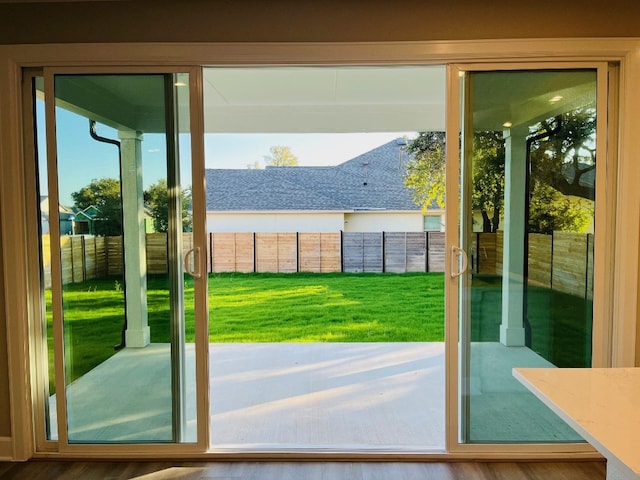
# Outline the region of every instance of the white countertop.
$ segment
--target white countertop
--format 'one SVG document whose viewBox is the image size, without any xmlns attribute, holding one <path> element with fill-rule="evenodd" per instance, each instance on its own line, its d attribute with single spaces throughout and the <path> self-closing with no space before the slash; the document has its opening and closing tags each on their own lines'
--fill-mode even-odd
<svg viewBox="0 0 640 480">
<path fill-rule="evenodd" d="M 635 474 L 640 476 L 640 368 L 609 368 L 577 369 L 555 368 L 515 368 L 512 374 L 610 461 L 618 461 Z"/>
</svg>

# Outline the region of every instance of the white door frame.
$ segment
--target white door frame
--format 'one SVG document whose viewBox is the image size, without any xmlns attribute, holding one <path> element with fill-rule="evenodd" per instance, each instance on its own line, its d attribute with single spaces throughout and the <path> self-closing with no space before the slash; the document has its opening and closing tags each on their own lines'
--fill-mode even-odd
<svg viewBox="0 0 640 480">
<path fill-rule="evenodd" d="M 640 221 L 637 214 L 640 203 L 640 191 L 635 183 L 640 176 L 640 163 L 635 160 L 635 152 L 640 151 L 640 115 L 640 95 L 636 92 L 640 81 L 640 39 L 558 39 L 434 42 L 255 44 L 246 43 L 228 44 L 120 44 L 8 45 L 0 46 L 0 82 L 4 87 L 0 97 L 0 209 L 4 297 L 12 300 L 5 305 L 8 345 L 11 424 L 11 437 L 0 442 L 0 456 L 13 459 L 27 459 L 34 455 L 29 329 L 30 308 L 29 287 L 33 271 L 29 270 L 27 258 L 38 247 L 26 232 L 26 198 L 36 194 L 25 181 L 20 99 L 21 69 L 25 67 L 100 66 L 138 67 L 148 65 L 158 66 L 241 65 L 407 65 L 521 61 L 586 62 L 606 61 L 620 64 L 620 109 L 615 121 L 620 121 L 619 137 L 610 139 L 618 149 L 618 166 L 613 175 L 618 179 L 612 255 L 607 265 L 613 273 L 613 293 L 608 309 L 614 320 L 612 331 L 612 366 L 632 366 L 638 360 L 636 323 L 638 316 Z M 523 458 L 556 457 L 564 453 L 573 457 L 576 453 L 557 450 L 549 451 L 508 452 L 498 446 L 482 452 L 450 451 L 446 458 Z M 192 102 L 201 97 L 202 87 L 200 79 L 193 88 Z M 96 457 L 114 455 L 93 449 L 82 454 Z M 156 450 L 144 454 L 161 458 L 167 453 Z M 193 155 L 199 155 L 204 146 L 193 144 Z M 171 455 L 193 455 L 182 451 L 173 447 Z M 206 377 L 206 366 L 198 369 L 198 376 Z M 199 397 L 199 408 L 209 400 Z M 449 399 L 453 394 L 450 383 L 447 388 Z M 295 455 L 285 455 L 280 458 L 302 458 Z M 202 107 L 192 104 L 192 113 Z"/>
<path fill-rule="evenodd" d="M 207 451 L 209 435 L 208 366 L 207 277 L 194 278 L 196 311 L 196 373 L 198 437 L 196 443 L 184 444 L 179 443 L 165 444 L 150 443 L 94 445 L 88 444 L 69 444 L 66 428 L 67 421 L 64 383 L 65 373 L 63 361 L 64 356 L 64 336 L 62 326 L 62 303 L 58 297 L 61 293 L 59 255 L 54 254 L 58 251 L 59 237 L 57 215 L 54 210 L 52 226 L 52 268 L 55 359 L 55 371 L 58 395 L 57 409 L 58 425 L 58 441 L 47 441 L 44 437 L 44 416 L 39 412 L 34 412 L 34 423 L 37 434 L 36 443 L 45 452 L 58 452 L 71 455 L 104 452 L 112 454 L 140 454 L 167 452 L 190 453 Z M 53 79 L 55 75 L 126 74 L 159 74 L 188 73 L 190 81 L 190 130 L 192 158 L 192 187 L 193 197 L 202 200 L 194 203 L 194 246 L 199 248 L 201 252 L 206 250 L 204 163 L 202 144 L 203 133 L 202 108 L 198 99 L 201 88 L 201 68 L 165 66 L 160 67 L 46 67 L 43 73 L 46 99 L 55 98 Z M 59 204 L 57 194 L 57 181 L 55 119 L 54 102 L 46 102 L 47 124 L 47 149 L 49 185 L 55 188 L 49 188 L 50 205 Z M 36 372 L 41 367 L 36 360 L 32 366 L 34 372 L 33 393 L 35 404 L 42 408 L 45 402 L 43 389 L 39 387 Z M 204 255 L 195 255 L 196 271 L 206 271 L 206 260 Z M 42 336 L 32 339 L 31 348 L 40 351 Z M 31 218 L 36 218 L 37 213 L 33 212 Z M 177 349 L 171 348 L 172 354 Z"/>
<path fill-rule="evenodd" d="M 616 215 L 616 159 L 607 155 L 608 141 L 607 114 L 609 102 L 608 85 L 609 67 L 606 62 L 528 62 L 449 64 L 447 75 L 448 84 L 447 101 L 447 207 L 446 253 L 456 255 L 456 248 L 464 248 L 460 243 L 461 218 L 459 197 L 469 197 L 462 191 L 469 190 L 471 178 L 462 173 L 459 137 L 464 128 L 463 122 L 468 106 L 464 104 L 462 80 L 467 73 L 490 71 L 517 71 L 589 69 L 597 70 L 597 159 L 604 159 L 596 172 L 596 216 L 594 245 L 599 245 L 594 254 L 593 336 L 592 367 L 612 367 L 611 326 L 613 322 L 611 303 L 615 270 L 607 267 L 606 260 L 612 258 L 615 241 L 614 229 L 610 228 Z M 459 442 L 460 419 L 463 414 L 460 399 L 461 390 L 460 367 L 461 355 L 467 346 L 461 344 L 459 316 L 464 313 L 461 303 L 459 283 L 464 281 L 465 276 L 456 276 L 452 269 L 457 267 L 455 257 L 445 262 L 446 306 L 446 355 L 447 399 L 447 451 L 454 453 L 487 453 L 499 450 L 505 453 L 558 451 L 580 453 L 593 453 L 595 449 L 583 443 L 543 444 L 464 444 Z"/>
</svg>

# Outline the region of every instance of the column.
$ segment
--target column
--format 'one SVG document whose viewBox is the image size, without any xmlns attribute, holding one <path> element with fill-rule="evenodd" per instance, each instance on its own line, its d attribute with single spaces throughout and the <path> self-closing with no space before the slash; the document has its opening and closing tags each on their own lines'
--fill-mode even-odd
<svg viewBox="0 0 640 480">
<path fill-rule="evenodd" d="M 126 308 L 127 327 L 125 335 L 126 346 L 137 348 L 146 347 L 150 342 L 150 329 L 148 323 L 147 300 L 145 228 L 144 223 L 144 208 L 142 178 L 142 156 L 141 151 L 142 133 L 134 131 L 119 131 L 119 137 L 121 141 L 121 157 L 124 251 Z"/>
<path fill-rule="evenodd" d="M 505 140 L 505 175 L 504 198 L 504 217 L 503 224 L 504 234 L 503 257 L 502 312 L 502 321 L 500 329 L 500 342 L 507 346 L 525 346 L 524 309 L 524 245 L 526 222 L 525 214 L 526 178 L 526 137 L 529 130 L 525 127 L 515 127 L 504 132 Z"/>
</svg>

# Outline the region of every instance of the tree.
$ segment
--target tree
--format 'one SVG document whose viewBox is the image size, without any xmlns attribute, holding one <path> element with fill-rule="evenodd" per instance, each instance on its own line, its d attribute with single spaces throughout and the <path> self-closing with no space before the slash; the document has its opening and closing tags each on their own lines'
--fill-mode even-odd
<svg viewBox="0 0 640 480">
<path fill-rule="evenodd" d="M 169 197 L 167 183 L 166 179 L 162 179 L 150 186 L 144 193 L 144 200 L 151 214 L 155 231 L 160 232 L 168 232 L 168 225 Z M 190 213 L 192 202 L 190 189 L 181 190 L 182 228 L 184 232 L 192 231 L 192 217 Z"/>
<path fill-rule="evenodd" d="M 265 163 L 268 166 L 298 166 L 298 159 L 291 151 L 290 147 L 286 146 L 272 146 L 270 149 L 270 155 L 264 157 Z"/>
<path fill-rule="evenodd" d="M 480 212 L 482 219 L 483 232 L 496 232 L 500 224 L 500 218 L 504 204 L 505 156 L 505 144 L 502 132 L 488 131 L 482 131 L 474 133 L 472 162 L 473 168 L 473 180 L 472 209 Z"/>
<path fill-rule="evenodd" d="M 594 108 L 586 107 L 576 109 L 540 123 L 536 128 L 538 132 L 551 134 L 532 143 L 531 158 L 532 175 L 563 194 L 594 200 L 595 196 L 595 189 L 594 176 L 596 164 L 595 152 L 596 112 Z"/>
<path fill-rule="evenodd" d="M 90 184 L 71 194 L 75 206 L 82 210 L 92 206 L 96 207 L 99 211 L 100 215 L 94 218 L 94 230 L 96 235 L 101 236 L 116 236 L 122 234 L 122 209 L 120 183 L 117 179 L 109 178 L 104 178 L 100 179 L 93 179 Z"/>
<path fill-rule="evenodd" d="M 404 178 L 405 186 L 412 190 L 413 201 L 422 207 L 423 214 L 434 202 L 441 208 L 445 208 L 445 196 L 446 184 L 445 180 L 446 172 L 445 132 L 420 132 L 416 138 L 407 142 L 405 149 L 409 154 L 410 158 L 406 165 L 406 170 Z"/>
<path fill-rule="evenodd" d="M 593 216 L 593 207 L 586 201 L 573 197 L 566 196 L 551 186 L 535 181 L 530 196 L 528 226 L 528 233 L 550 234 L 555 231 L 583 232 Z"/>
<path fill-rule="evenodd" d="M 474 191 L 472 197 L 472 208 L 481 212 L 483 219 L 483 232 L 495 232 L 499 225 L 500 214 L 503 203 L 504 177 L 504 143 L 501 132 L 478 132 L 474 135 L 473 174 Z M 416 204 L 421 205 L 424 213 L 434 202 L 441 208 L 445 208 L 446 170 L 445 132 L 420 132 L 416 138 L 408 142 L 405 148 L 411 157 L 406 166 L 405 185 L 412 190 L 413 199 Z"/>
<path fill-rule="evenodd" d="M 573 110 L 541 122 L 533 128 L 532 132 L 537 134 L 531 144 L 530 165 L 529 232 L 548 233 L 555 231 L 583 232 L 593 217 L 593 201 L 595 197 L 595 135 L 596 121 L 595 108 L 584 107 Z"/>
<path fill-rule="evenodd" d="M 531 167 L 528 220 L 528 228 L 530 233 L 549 233 L 553 231 L 584 231 L 593 215 L 593 206 L 583 199 L 594 200 L 593 178 L 595 167 L 595 111 L 585 108 L 568 112 L 559 117 L 541 122 L 530 129 L 538 139 L 531 142 L 530 161 Z M 473 137 L 472 176 L 473 180 L 472 209 L 482 214 L 482 232 L 496 232 L 499 228 L 504 202 L 505 144 L 502 131 L 476 131 Z M 414 157 L 406 164 L 405 185 L 413 190 L 413 198 L 424 210 L 434 202 L 444 208 L 446 162 L 445 161 L 445 134 L 441 132 L 420 132 L 416 138 L 408 143 L 406 149 Z"/>
</svg>

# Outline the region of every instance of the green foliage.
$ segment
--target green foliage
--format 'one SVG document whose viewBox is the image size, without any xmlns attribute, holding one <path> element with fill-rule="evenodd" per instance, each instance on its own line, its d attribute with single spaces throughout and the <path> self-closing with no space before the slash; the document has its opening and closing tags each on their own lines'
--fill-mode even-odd
<svg viewBox="0 0 640 480">
<path fill-rule="evenodd" d="M 473 155 L 472 159 L 473 169 L 473 180 L 472 209 L 480 211 L 483 221 L 483 232 L 496 232 L 499 226 L 500 218 L 504 203 L 505 157 L 505 144 L 502 132 L 486 131 L 475 132 L 473 139 Z"/>
<path fill-rule="evenodd" d="M 441 208 L 445 208 L 446 172 L 445 132 L 419 132 L 417 137 L 407 143 L 405 150 L 410 154 L 410 158 L 406 165 L 406 170 L 404 178 L 405 186 L 412 190 L 413 200 L 417 205 L 421 205 L 423 213 L 435 202 Z"/>
<path fill-rule="evenodd" d="M 101 236 L 116 236 L 122 234 L 122 205 L 121 198 L 120 183 L 117 179 L 109 178 L 103 178 L 99 179 L 93 179 L 90 184 L 71 194 L 73 200 L 76 207 L 83 210 L 90 206 L 94 206 L 99 210 L 100 214 L 94 218 L 94 230 L 96 235 Z"/>
<path fill-rule="evenodd" d="M 472 207 L 483 214 L 483 232 L 493 232 L 497 230 L 503 203 L 505 150 L 501 132 L 476 132 L 473 141 L 473 184 Z M 405 186 L 411 189 L 414 202 L 422 207 L 423 213 L 434 202 L 441 208 L 445 208 L 446 172 L 445 132 L 419 132 L 416 138 L 407 142 L 406 151 L 412 156 L 406 165 Z"/>
<path fill-rule="evenodd" d="M 144 199 L 153 219 L 154 228 L 156 232 L 168 232 L 169 192 L 166 179 L 162 179 L 150 186 L 144 193 Z M 181 190 L 181 208 L 182 226 L 183 232 L 188 232 L 192 231 L 192 217 L 190 212 L 192 201 L 190 190 Z"/>
<path fill-rule="evenodd" d="M 557 190 L 547 185 L 536 182 L 533 188 L 529 208 L 529 217 L 528 232 L 533 233 L 550 234 L 555 231 L 576 232 L 580 233 L 585 231 L 593 217 L 593 207 L 584 201 L 563 195 Z"/>
<path fill-rule="evenodd" d="M 264 157 L 265 163 L 268 166 L 298 166 L 298 159 L 291 151 L 290 147 L 286 146 L 272 146 L 270 149 L 270 155 Z"/>
<path fill-rule="evenodd" d="M 531 143 L 530 158 L 531 171 L 530 188 L 529 232 L 548 233 L 552 231 L 583 232 L 590 223 L 593 213 L 595 162 L 595 134 L 596 118 L 595 109 L 587 107 L 576 109 L 532 126 L 530 130 L 531 134 L 550 133 Z M 504 205 L 505 169 L 505 142 L 501 131 L 478 131 L 473 134 L 472 157 L 472 209 L 482 215 L 482 232 L 494 232 L 498 230 Z M 444 208 L 446 168 L 445 147 L 445 134 L 441 132 L 420 132 L 414 140 L 409 141 L 406 149 L 413 157 L 407 164 L 404 184 L 412 190 L 414 201 L 423 207 L 423 211 L 434 202 Z"/>
<path fill-rule="evenodd" d="M 530 157 L 531 166 L 530 185 L 529 232 L 549 234 L 554 231 L 584 232 L 592 220 L 594 211 L 595 185 L 595 131 L 596 123 L 595 108 L 579 108 L 538 124 L 531 129 L 533 133 L 550 134 L 532 142 Z"/>
<path fill-rule="evenodd" d="M 532 176 L 540 181 L 549 185 L 563 194 L 593 200 L 595 196 L 595 185 L 594 178 L 596 163 L 596 110 L 592 107 L 583 107 L 564 113 L 557 117 L 542 122 L 531 129 L 536 132 L 550 132 L 558 125 L 560 132 L 536 141 L 532 144 L 531 155 Z"/>
<path fill-rule="evenodd" d="M 90 184 L 71 194 L 75 206 L 83 210 L 90 206 L 95 206 L 100 213 L 94 218 L 95 234 L 99 236 L 113 236 L 122 235 L 122 205 L 120 183 L 117 179 L 108 178 L 92 179 Z M 161 179 L 144 192 L 144 200 L 151 212 L 153 218 L 154 228 L 157 232 L 166 232 L 168 228 L 168 218 L 169 200 L 167 183 L 165 179 Z M 187 189 L 181 191 L 182 227 L 184 232 L 192 232 L 192 223 L 191 208 L 192 204 L 191 191 Z"/>
</svg>

